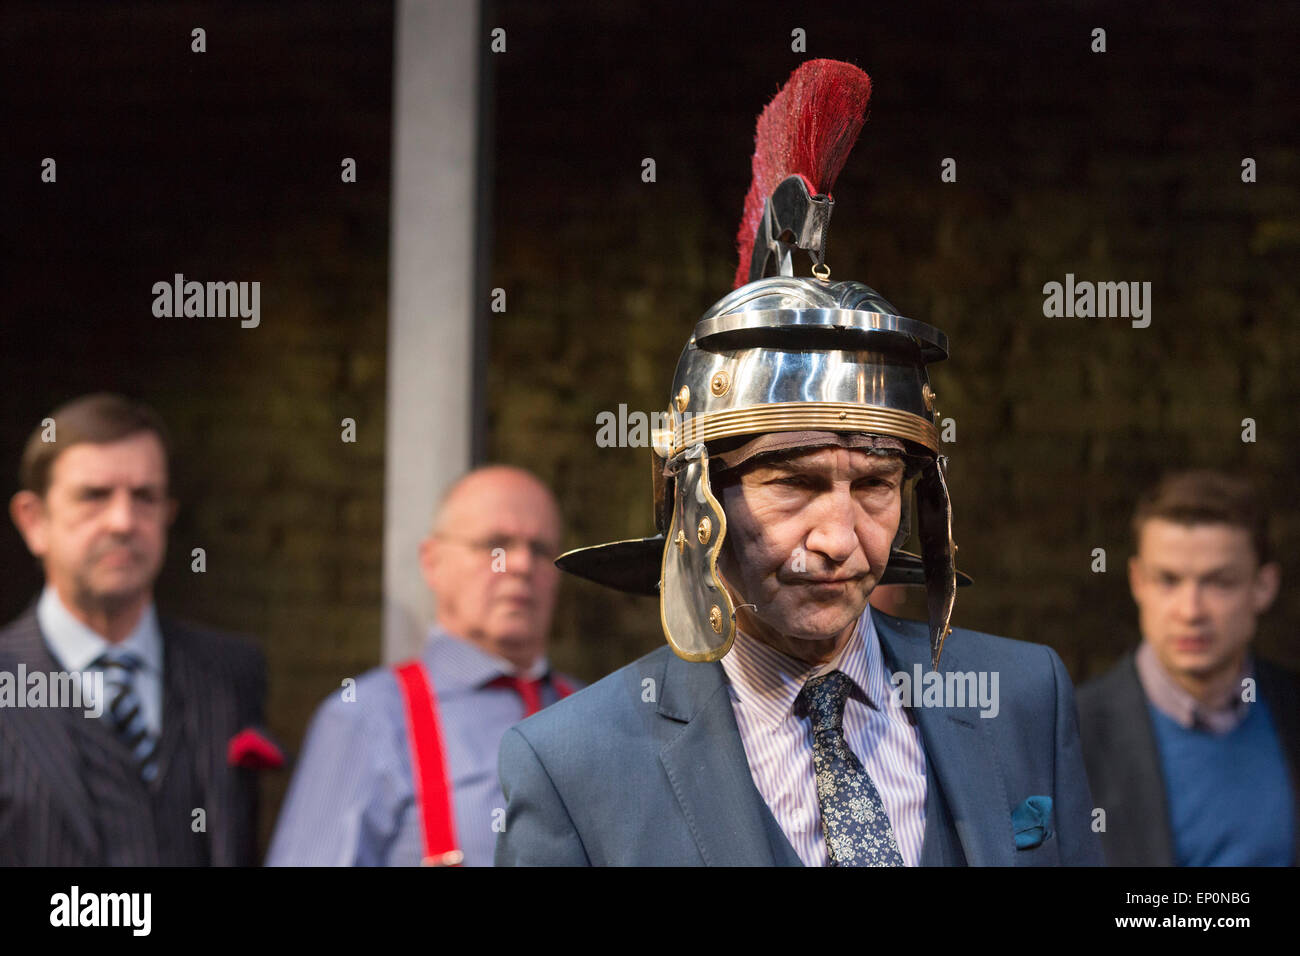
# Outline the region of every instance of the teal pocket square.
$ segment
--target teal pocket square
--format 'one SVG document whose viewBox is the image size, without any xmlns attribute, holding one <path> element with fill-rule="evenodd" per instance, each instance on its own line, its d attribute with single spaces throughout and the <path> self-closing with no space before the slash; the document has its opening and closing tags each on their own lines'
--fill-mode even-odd
<svg viewBox="0 0 1300 956">
<path fill-rule="evenodd" d="M 1051 835 L 1050 824 L 1052 805 L 1052 799 L 1048 796 L 1030 796 L 1013 810 L 1011 816 L 1017 850 L 1031 849 L 1039 845 Z"/>
</svg>

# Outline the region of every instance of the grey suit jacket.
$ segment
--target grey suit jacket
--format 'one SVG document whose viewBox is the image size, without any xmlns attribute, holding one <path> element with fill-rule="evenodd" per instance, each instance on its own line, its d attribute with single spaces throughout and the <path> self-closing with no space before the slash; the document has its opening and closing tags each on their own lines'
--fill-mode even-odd
<svg viewBox="0 0 1300 956">
<path fill-rule="evenodd" d="M 665 646 L 514 727 L 502 741 L 499 769 L 507 802 L 506 826 L 497 843 L 496 865 L 798 865 L 802 864 L 753 783 L 720 663 L 687 663 Z M 1000 678 L 1000 711 L 996 717 L 982 718 L 977 707 L 920 707 L 915 710 L 926 751 L 928 791 L 922 865 L 1036 865 L 1101 863 L 1101 848 L 1090 828 L 1092 804 L 1079 747 L 1072 687 L 1063 665 L 1052 649 L 958 629 L 946 642 L 940 671 L 998 671 Z M 926 625 L 872 612 L 890 672 L 930 669 Z M 1016 849 L 1012 810 L 1035 794 L 1053 798 L 1051 834 L 1035 847 Z"/>
<path fill-rule="evenodd" d="M 160 617 L 164 650 L 163 733 L 159 745 L 160 764 L 165 767 L 170 753 L 189 741 L 206 814 L 210 855 L 213 865 L 255 865 L 257 789 L 253 771 L 227 766 L 227 742 L 243 728 L 264 724 L 265 666 L 261 651 L 235 636 L 194 628 Z M 88 721 L 81 709 L 0 707 L 0 865 L 98 865 L 102 863 L 102 840 L 130 840 L 126 832 L 97 833 L 74 737 Z M 15 674 L 21 662 L 28 670 L 49 673 L 60 669 L 41 636 L 34 606 L 0 632 L 0 670 Z M 189 818 L 192 808 L 175 808 Z"/>
<path fill-rule="evenodd" d="M 1108 866 L 1174 866 L 1176 861 L 1164 780 L 1154 729 L 1136 667 L 1135 652 L 1128 653 L 1112 670 L 1079 688 L 1080 728 L 1088 776 L 1095 799 L 1106 812 L 1106 828 L 1101 838 Z M 1300 819 L 1300 681 L 1294 673 L 1263 660 L 1256 659 L 1258 698 L 1267 702 L 1288 761 L 1293 793 L 1297 800 L 1297 819 Z M 1298 833 L 1294 860 L 1300 860 L 1300 829 Z"/>
</svg>

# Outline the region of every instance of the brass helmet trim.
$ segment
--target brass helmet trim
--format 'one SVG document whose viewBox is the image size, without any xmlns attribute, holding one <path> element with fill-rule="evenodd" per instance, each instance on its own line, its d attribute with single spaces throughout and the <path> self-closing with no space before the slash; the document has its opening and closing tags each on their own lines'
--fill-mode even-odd
<svg viewBox="0 0 1300 956">
<path fill-rule="evenodd" d="M 854 432 L 888 435 L 913 441 L 936 453 L 939 448 L 939 436 L 934 424 L 917 415 L 879 406 L 866 406 L 848 402 L 783 402 L 751 405 L 737 409 L 682 417 L 680 433 L 673 437 L 673 452 L 677 453 L 694 444 L 736 436 L 776 432 L 808 430 Z"/>
</svg>

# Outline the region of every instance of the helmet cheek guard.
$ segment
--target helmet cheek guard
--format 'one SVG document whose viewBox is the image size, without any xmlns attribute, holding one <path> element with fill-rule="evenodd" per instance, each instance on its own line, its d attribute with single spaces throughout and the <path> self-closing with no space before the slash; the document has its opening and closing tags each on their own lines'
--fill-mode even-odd
<svg viewBox="0 0 1300 956">
<path fill-rule="evenodd" d="M 718 573 L 717 564 L 726 533 L 726 514 L 710 488 L 708 452 L 703 443 L 697 443 L 673 458 L 670 465 L 673 508 L 663 551 L 659 590 L 660 613 L 664 634 L 677 655 L 688 661 L 716 661 L 728 653 L 736 633 L 734 604 Z"/>
<path fill-rule="evenodd" d="M 957 579 L 955 560 L 957 546 L 952 537 L 952 510 L 946 479 L 946 457 L 938 456 L 926 465 L 916 486 L 915 497 L 917 503 L 918 533 L 921 544 L 933 666 L 937 669 L 943 644 L 951 630 L 950 622 L 955 602 Z"/>
</svg>

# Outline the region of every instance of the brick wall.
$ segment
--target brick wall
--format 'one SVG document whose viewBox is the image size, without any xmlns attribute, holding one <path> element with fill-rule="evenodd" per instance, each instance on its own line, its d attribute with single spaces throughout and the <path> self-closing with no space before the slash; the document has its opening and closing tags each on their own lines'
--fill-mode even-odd
<svg viewBox="0 0 1300 956">
<path fill-rule="evenodd" d="M 1229 13 L 1199 3 L 1134 11 L 1130 5 L 848 5 L 843 12 L 747 2 L 743 18 L 650 3 L 568 13 L 498 2 L 490 22 L 507 28 L 508 52 L 494 57 L 497 119 L 494 285 L 508 289 L 509 312 L 491 318 L 490 445 L 493 455 L 531 465 L 560 488 L 572 546 L 651 533 L 647 451 L 596 447 L 595 416 L 604 409 L 663 409 L 677 356 L 698 316 L 728 289 L 734 265 L 731 244 L 747 182 L 754 116 L 802 57 L 790 51 L 790 30 L 806 29 L 808 55 L 850 59 L 874 77 L 872 115 L 837 187 L 828 258 L 836 276 L 869 282 L 907 315 L 931 322 L 950 335 L 954 357 L 932 371 L 940 409 L 958 422 L 950 469 L 961 564 L 979 582 L 958 597 L 956 623 L 1055 646 L 1078 680 L 1096 673 L 1137 640 L 1134 611 L 1123 576 L 1134 497 L 1167 466 L 1218 464 L 1255 475 L 1273 500 L 1281 555 L 1294 554 L 1300 528 L 1291 505 L 1296 441 L 1297 274 L 1300 231 L 1294 58 L 1295 12 L 1246 5 Z M 655 603 L 568 581 L 559 612 L 557 660 L 593 677 L 661 642 Z M 1152 282 L 1153 322 L 1142 330 L 1121 319 L 1043 318 L 1042 285 L 1069 272 L 1081 279 Z M 1300 609 L 1295 590 L 1286 588 L 1261 631 L 1260 647 L 1294 663 L 1300 655 L 1288 628 Z M 1239 165 L 1246 155 L 1258 160 L 1259 182 L 1242 184 Z M 958 161 L 958 182 L 941 183 L 938 164 L 949 155 Z M 1090 53 L 1092 28 L 1107 29 L 1107 54 Z M 1107 550 L 1107 573 L 1091 573 L 1092 548 Z M 641 182 L 642 158 L 656 159 L 657 183 Z M 1257 421 L 1258 442 L 1243 445 L 1240 422 Z"/>
<path fill-rule="evenodd" d="M 379 662 L 392 11 L 383 4 L 327 7 L 306 2 L 271 5 L 178 3 L 165 5 L 32 4 L 7 6 L 4 22 L 6 144 L 2 169 L 7 218 L 0 361 L 7 387 L 0 398 L 0 470 L 11 493 L 22 443 L 41 417 L 67 398 L 97 389 L 124 390 L 156 406 L 174 434 L 174 488 L 181 505 L 157 594 L 162 611 L 253 636 L 268 658 L 270 729 L 296 751 L 311 711 L 341 680 Z M 238 319 L 153 317 L 151 285 L 178 272 L 192 279 L 261 281 L 261 325 L 242 330 Z M 41 578 L 8 521 L 0 531 L 0 557 L 12 571 L 0 588 L 6 621 L 30 601 Z M 269 774 L 263 832 L 268 830 L 287 776 Z M 358 182 L 342 184 L 339 165 L 346 155 L 358 161 Z M 40 159 L 57 159 L 57 184 L 39 183 Z M 207 30 L 207 54 L 190 52 L 190 29 Z M 190 552 L 205 548 L 207 572 L 192 574 Z M 342 443 L 340 420 L 356 420 L 356 443 Z"/>
</svg>

